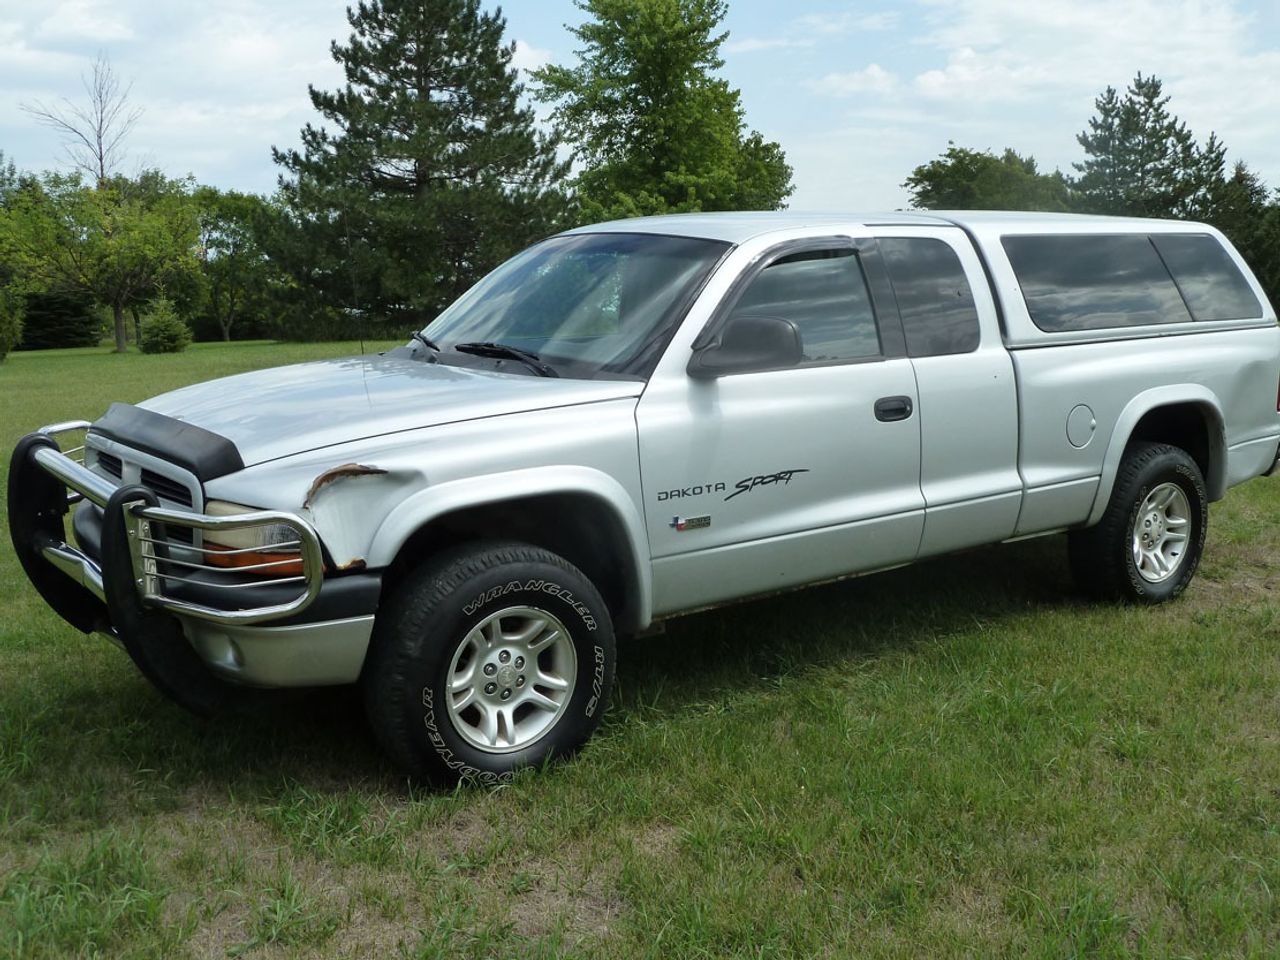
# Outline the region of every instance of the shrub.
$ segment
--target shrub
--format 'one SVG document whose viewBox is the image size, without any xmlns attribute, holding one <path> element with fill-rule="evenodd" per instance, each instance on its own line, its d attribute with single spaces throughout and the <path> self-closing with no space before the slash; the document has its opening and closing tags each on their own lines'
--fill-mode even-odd
<svg viewBox="0 0 1280 960">
<path fill-rule="evenodd" d="M 192 337 L 191 331 L 185 322 L 178 317 L 171 301 L 165 298 L 157 298 L 141 316 L 141 339 L 139 345 L 140 350 L 145 354 L 174 353 L 181 352 L 191 343 Z"/>
<path fill-rule="evenodd" d="M 18 349 L 29 350 L 96 346 L 100 339 L 100 323 L 90 299 L 74 294 L 55 292 L 51 293 L 34 293 L 26 295 L 23 334 Z"/>
</svg>

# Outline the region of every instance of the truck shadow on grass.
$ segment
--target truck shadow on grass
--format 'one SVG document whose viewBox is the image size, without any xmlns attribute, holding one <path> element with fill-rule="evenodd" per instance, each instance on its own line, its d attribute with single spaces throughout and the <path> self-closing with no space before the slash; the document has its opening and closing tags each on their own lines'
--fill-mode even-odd
<svg viewBox="0 0 1280 960">
<path fill-rule="evenodd" d="M 287 783 L 318 792 L 362 786 L 377 792 L 403 793 L 401 778 L 372 741 L 355 688 L 266 693 L 238 713 L 211 721 L 193 719 L 150 689 L 121 654 L 104 675 L 59 666 L 16 686 L 0 699 L 0 721 L 15 721 L 13 744 L 0 744 L 0 761 L 9 755 L 10 779 L 37 821 L 108 818 L 116 802 L 136 809 L 183 804 L 177 797 L 196 785 L 270 795 Z M 857 578 L 671 620 L 665 633 L 620 642 L 617 694 L 606 724 L 618 731 L 636 714 L 670 713 L 773 682 L 794 671 L 902 651 L 979 623 L 997 624 L 1013 616 L 1079 603 L 1072 591 L 1061 537 L 967 552 L 872 576 Z"/>
<path fill-rule="evenodd" d="M 689 700 L 704 703 L 717 692 L 731 693 L 737 688 L 776 681 L 782 676 L 817 665 L 873 657 L 889 650 L 901 651 L 978 623 L 997 624 L 1008 617 L 1083 603 L 1073 587 L 1067 563 L 1065 538 L 1055 536 L 967 551 L 876 574 L 862 576 L 673 619 L 662 634 L 624 642 L 620 647 L 614 714 L 621 720 L 632 707 L 677 709 Z"/>
</svg>

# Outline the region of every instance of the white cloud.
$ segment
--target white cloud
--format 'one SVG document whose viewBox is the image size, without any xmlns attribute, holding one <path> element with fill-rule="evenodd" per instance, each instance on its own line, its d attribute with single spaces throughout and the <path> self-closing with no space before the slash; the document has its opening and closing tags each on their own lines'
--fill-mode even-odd
<svg viewBox="0 0 1280 960">
<path fill-rule="evenodd" d="M 217 4 L 155 4 L 147 0 L 116 0 L 108 7 L 76 0 L 53 10 L 80 18 L 61 36 L 53 37 L 43 25 L 48 9 L 8 15 L 17 31 L 0 26 L 0 138 L 0 146 L 22 166 L 35 170 L 61 164 L 60 140 L 54 132 L 37 126 L 18 109 L 21 102 L 83 102 L 81 80 L 100 51 L 105 51 L 122 86 L 130 86 L 130 102 L 145 111 L 129 138 L 121 169 L 129 174 L 142 165 L 156 166 L 172 176 L 191 173 L 204 182 L 242 189 L 269 190 L 276 179 L 269 148 L 293 146 L 304 123 L 317 120 L 307 95 L 308 83 L 329 90 L 340 86 L 341 72 L 328 53 L 330 38 L 347 36 L 349 29 L 339 7 L 320 12 L 286 0 L 267 6 L 253 0 L 222 0 Z M 104 35 L 75 38 L 100 14 L 115 19 L 103 22 Z M 22 66 L 9 54 L 16 46 L 24 53 Z M 47 66 L 39 72 L 27 69 L 27 63 Z M 137 35 L 126 39 L 127 28 Z"/>
<path fill-rule="evenodd" d="M 19 87 L 25 88 L 33 82 L 48 76 L 59 76 L 79 61 L 76 57 L 62 52 L 46 50 L 31 46 L 24 38 L 21 23 L 0 22 L 0 87 L 4 88 L 6 93 L 12 93 Z"/>
<path fill-rule="evenodd" d="M 1170 109 L 1187 121 L 1200 140 L 1216 130 L 1236 155 L 1260 167 L 1273 183 L 1280 172 L 1280 145 L 1274 136 L 1276 115 L 1280 115 L 1280 53 L 1271 37 L 1260 33 L 1238 0 L 966 0 L 921 0 L 928 29 L 920 44 L 945 58 L 945 62 L 916 73 L 914 91 L 925 101 L 944 103 L 975 116 L 1016 103 L 1039 111 L 1039 121 L 1027 130 L 1009 129 L 1005 137 L 1011 147 L 1043 147 L 1052 128 L 1062 146 L 1050 160 L 1064 166 L 1078 156 L 1073 137 L 1093 112 L 1093 99 L 1107 84 L 1122 88 L 1140 71 L 1161 77 L 1171 98 Z"/>
<path fill-rule="evenodd" d="M 790 140 L 787 144 L 787 157 L 795 171 L 796 190 L 788 205 L 796 211 L 872 211 L 906 207 L 907 200 L 901 184 L 910 168 L 902 163 L 903 156 L 927 156 L 928 138 L 921 128 L 890 122 L 853 122 L 837 129 Z M 875 144 L 869 152 L 868 144 Z"/>
<path fill-rule="evenodd" d="M 838 36 L 858 32 L 879 32 L 892 29 L 898 25 L 900 15 L 893 10 L 874 13 L 862 13 L 858 14 L 847 12 L 840 13 L 808 14 L 797 18 L 794 22 L 795 28 L 806 33 L 831 36 Z"/>
<path fill-rule="evenodd" d="M 523 40 L 517 39 L 515 43 L 515 50 L 512 60 L 512 64 L 516 69 L 525 73 L 531 72 L 552 62 L 553 56 L 550 50 L 537 47 Z"/>
<path fill-rule="evenodd" d="M 897 12 L 861 13 L 835 12 L 822 14 L 806 14 L 796 18 L 784 26 L 778 35 L 765 37 L 751 36 L 738 39 L 729 39 L 722 48 L 727 54 L 740 54 L 779 49 L 811 48 L 859 33 L 876 33 L 893 29 L 900 22 Z"/>
<path fill-rule="evenodd" d="M 873 63 L 858 71 L 829 73 L 812 85 L 815 90 L 836 96 L 845 97 L 869 93 L 886 94 L 892 92 L 897 84 L 896 77 L 877 64 Z"/>
<path fill-rule="evenodd" d="M 134 30 L 114 5 L 95 0 L 65 0 L 54 5 L 48 16 L 36 27 L 35 36 L 42 40 L 89 40 L 100 44 L 115 41 L 131 40 L 135 35 Z"/>
<path fill-rule="evenodd" d="M 827 116 L 827 129 L 820 134 L 802 128 L 782 142 L 796 171 L 795 207 L 904 205 L 907 198 L 899 185 L 912 168 L 943 152 L 949 139 L 965 147 L 999 150 L 1007 146 L 1035 156 L 1043 169 L 1069 169 L 1082 155 L 1075 138 L 1095 109 L 1094 98 L 1109 84 L 1123 89 L 1138 71 L 1163 79 L 1171 110 L 1185 120 L 1202 142 L 1213 130 L 1226 142 L 1233 159 L 1244 159 L 1272 185 L 1280 185 L 1280 140 L 1274 135 L 1280 110 L 1280 46 L 1274 31 L 1262 28 L 1272 8 L 1239 0 L 914 0 L 919 15 L 906 52 L 863 42 L 862 57 L 875 56 L 877 63 L 849 72 L 814 69 L 810 89 L 850 100 L 845 116 Z M 829 17 L 813 24 L 834 31 L 847 21 Z"/>
<path fill-rule="evenodd" d="M 1028 100 L 1054 85 L 1055 76 L 1037 64 L 1026 62 L 1001 52 L 980 56 L 972 47 L 964 47 L 951 53 L 945 67 L 926 71 L 915 77 L 916 90 L 926 97 L 943 100 L 988 101 Z"/>
</svg>

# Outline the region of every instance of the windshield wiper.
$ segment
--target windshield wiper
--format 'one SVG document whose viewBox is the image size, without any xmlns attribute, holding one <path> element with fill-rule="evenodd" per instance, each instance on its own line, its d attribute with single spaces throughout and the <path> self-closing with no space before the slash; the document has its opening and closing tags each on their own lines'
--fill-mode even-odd
<svg viewBox="0 0 1280 960">
<path fill-rule="evenodd" d="M 452 347 L 455 351 L 481 356 L 516 360 L 545 377 L 559 377 L 558 373 L 535 353 L 501 343 L 489 341 L 456 344 Z"/>
<path fill-rule="evenodd" d="M 440 354 L 441 348 L 433 340 L 428 337 L 421 330 L 415 330 L 411 335 L 412 340 L 422 344 L 430 349 L 433 353 L 431 359 L 434 363 L 435 359 L 434 354 Z"/>
</svg>

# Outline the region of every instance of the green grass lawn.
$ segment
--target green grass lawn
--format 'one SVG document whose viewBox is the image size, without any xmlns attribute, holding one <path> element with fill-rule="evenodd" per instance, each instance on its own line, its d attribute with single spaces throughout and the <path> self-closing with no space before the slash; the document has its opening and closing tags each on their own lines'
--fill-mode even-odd
<svg viewBox="0 0 1280 960">
<path fill-rule="evenodd" d="M 250 715 L 206 725 L 161 700 L 106 639 L 78 635 L 40 605 L 6 549 L 0 553 L 0 957 L 989 957 L 1272 957 L 1280 954 L 1280 624 L 1277 606 L 1280 481 L 1256 480 L 1214 506 L 1202 571 L 1184 599 L 1156 609 L 1088 605 L 1072 596 L 1060 537 L 995 548 L 673 622 L 667 634 L 622 645 L 615 702 L 601 732 L 575 762 L 524 774 L 503 789 L 410 796 L 374 748 L 351 690 L 282 694 Z M 12 355 L 0 368 L 0 448 L 42 422 L 99 415 L 111 400 L 134 400 L 193 380 L 352 350 L 352 345 L 198 345 L 182 356 L 150 357 L 83 351 Z"/>
</svg>

